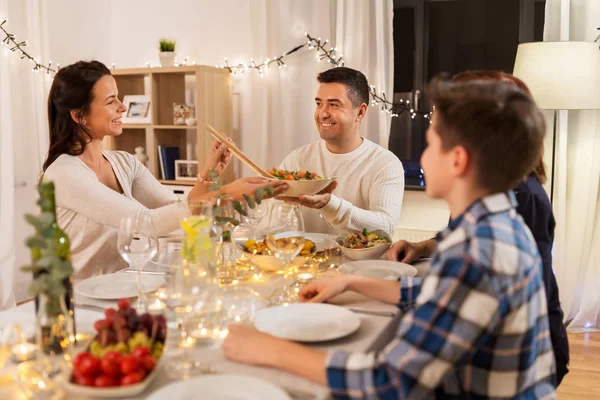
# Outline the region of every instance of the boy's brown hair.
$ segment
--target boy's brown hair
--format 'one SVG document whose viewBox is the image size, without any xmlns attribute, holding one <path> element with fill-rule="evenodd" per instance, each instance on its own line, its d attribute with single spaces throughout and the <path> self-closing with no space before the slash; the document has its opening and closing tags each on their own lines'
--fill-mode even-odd
<svg viewBox="0 0 600 400">
<path fill-rule="evenodd" d="M 468 70 L 455 74 L 452 78 L 452 82 L 461 82 L 471 80 L 483 80 L 502 81 L 510 84 L 514 84 L 530 96 L 531 96 L 531 92 L 525 83 L 521 80 L 513 75 L 501 71 L 489 70 Z M 539 182 L 543 185 L 547 180 L 546 168 L 543 159 L 543 154 L 544 150 L 542 144 L 542 148 L 540 152 L 539 159 L 532 171 L 528 171 L 527 175 L 532 172 Z"/>
<path fill-rule="evenodd" d="M 440 136 L 443 149 L 448 150 L 458 145 L 465 147 L 474 166 L 478 185 L 494 192 L 503 192 L 511 189 L 527 174 L 532 171 L 539 159 L 545 133 L 545 124 L 543 116 L 531 98 L 517 87 L 500 82 L 479 80 L 460 82 L 452 82 L 439 78 L 434 78 L 428 88 L 429 96 L 435 107 L 436 121 L 435 129 Z"/>
</svg>

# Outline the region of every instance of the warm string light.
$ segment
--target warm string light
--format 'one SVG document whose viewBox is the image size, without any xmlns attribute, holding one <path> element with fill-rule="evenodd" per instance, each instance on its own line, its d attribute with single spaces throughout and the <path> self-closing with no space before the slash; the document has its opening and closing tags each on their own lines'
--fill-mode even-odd
<svg viewBox="0 0 600 400">
<path fill-rule="evenodd" d="M 4 26 L 9 20 L 0 18 L 2 21 L 0 24 L 0 29 L 4 33 L 5 37 L 2 41 L 9 50 L 11 52 L 19 52 L 21 60 L 25 59 L 33 63 L 32 71 L 37 73 L 40 71 L 46 71 L 47 74 L 55 74 L 60 67 L 58 63 L 56 69 L 52 68 L 52 61 L 49 61 L 48 65 L 44 65 L 40 63 L 37 59 L 31 56 L 24 48 L 29 45 L 27 41 L 17 41 L 16 36 L 13 34 L 8 32 Z"/>
<path fill-rule="evenodd" d="M 263 62 L 258 64 L 251 58 L 249 65 L 241 61 L 234 65 L 229 64 L 228 59 L 224 57 L 224 65 L 216 65 L 217 68 L 226 69 L 234 75 L 239 73 L 242 74 L 249 70 L 254 70 L 258 72 L 261 79 L 273 63 L 280 68 L 288 66 L 283 60 L 283 58 L 304 48 L 316 51 L 315 59 L 319 62 L 323 60 L 334 66 L 344 66 L 343 54 L 339 53 L 338 48 L 330 45 L 328 39 L 322 41 L 321 37 L 312 37 L 308 32 L 304 32 L 308 42 L 297 46 L 278 57 L 268 58 Z M 390 102 L 383 91 L 379 94 L 372 84 L 369 91 L 372 98 L 370 106 L 381 106 L 381 112 L 386 113 L 392 117 L 398 117 L 405 112 L 409 112 L 413 120 L 418 115 L 422 115 L 425 119 L 429 119 L 432 113 L 415 110 L 408 100 L 406 101 L 402 100 L 398 103 Z"/>
</svg>

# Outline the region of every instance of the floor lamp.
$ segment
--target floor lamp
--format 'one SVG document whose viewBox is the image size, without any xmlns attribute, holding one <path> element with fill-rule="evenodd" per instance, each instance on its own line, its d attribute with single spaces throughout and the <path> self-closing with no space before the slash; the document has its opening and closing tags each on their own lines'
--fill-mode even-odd
<svg viewBox="0 0 600 400">
<path fill-rule="evenodd" d="M 597 43 L 589 42 L 535 42 L 522 44 L 518 46 L 513 74 L 525 82 L 531 91 L 533 97 L 539 108 L 554 111 L 550 198 L 554 199 L 556 144 L 557 138 L 566 142 L 566 114 L 562 115 L 558 110 L 600 110 L 600 50 Z M 559 145 L 559 149 L 564 147 Z"/>
</svg>

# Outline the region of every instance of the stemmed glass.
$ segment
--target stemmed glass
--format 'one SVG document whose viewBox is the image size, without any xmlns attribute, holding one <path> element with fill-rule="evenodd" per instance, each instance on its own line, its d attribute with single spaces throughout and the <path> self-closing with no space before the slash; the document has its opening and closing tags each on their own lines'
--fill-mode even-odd
<svg viewBox="0 0 600 400">
<path fill-rule="evenodd" d="M 251 228 L 252 235 L 251 239 L 256 240 L 258 239 L 257 227 L 261 222 L 266 215 L 267 214 L 268 204 L 262 201 L 259 205 L 258 202 L 253 209 L 246 203 L 242 203 L 242 208 L 246 214 L 241 216 L 244 223 L 250 226 Z"/>
<path fill-rule="evenodd" d="M 169 374 L 178 379 L 186 379 L 190 377 L 207 371 L 208 367 L 205 362 L 194 360 L 190 357 L 190 353 L 199 338 L 195 337 L 193 325 L 197 322 L 196 318 L 206 312 L 207 306 L 212 306 L 218 295 L 218 286 L 214 264 L 202 261 L 193 263 L 185 261 L 179 262 L 175 260 L 171 267 L 171 272 L 167 278 L 164 297 L 167 308 L 174 314 L 177 324 L 180 328 L 181 336 L 177 346 L 183 352 L 177 356 L 170 359 L 167 368 Z"/>
<path fill-rule="evenodd" d="M 289 303 L 297 300 L 297 294 L 300 284 L 297 280 L 297 274 L 296 267 L 293 263 L 294 258 L 302 251 L 305 240 L 305 233 L 303 217 L 299 206 L 295 204 L 283 203 L 278 203 L 273 207 L 269 222 L 269 227 L 270 231 L 266 241 L 269 249 L 283 264 L 282 272 L 286 278 L 292 277 L 292 282 L 284 288 L 279 291 L 277 295 L 279 298 L 278 302 Z"/>
<path fill-rule="evenodd" d="M 137 300 L 134 307 L 140 315 L 146 312 L 147 308 L 147 300 L 142 286 L 141 277 L 141 272 L 143 268 L 156 253 L 158 249 L 158 245 L 151 215 L 145 214 L 138 218 L 130 217 L 125 217 L 121 219 L 118 235 L 117 247 L 120 255 L 131 267 L 137 270 L 137 289 L 138 293 Z"/>
</svg>

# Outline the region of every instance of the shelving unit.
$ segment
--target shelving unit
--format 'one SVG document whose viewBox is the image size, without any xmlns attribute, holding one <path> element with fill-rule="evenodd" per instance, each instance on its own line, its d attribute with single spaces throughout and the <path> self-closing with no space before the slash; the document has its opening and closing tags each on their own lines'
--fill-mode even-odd
<svg viewBox="0 0 600 400">
<path fill-rule="evenodd" d="M 152 124 L 123 124 L 123 132 L 120 136 L 106 138 L 104 145 L 107 150 L 123 150 L 134 154 L 135 147 L 140 146 L 145 147 L 148 158 L 148 167 L 152 174 L 164 184 L 172 185 L 191 186 L 195 182 L 166 180 L 161 176 L 157 146 L 178 146 L 181 159 L 197 159 L 200 167 L 203 163 L 213 137 L 205 129 L 206 124 L 212 125 L 216 129 L 227 134 L 231 134 L 233 125 L 230 73 L 226 70 L 205 66 L 182 66 L 176 67 L 118 69 L 110 71 L 117 82 L 120 100 L 126 95 L 148 95 L 151 101 L 152 117 Z M 195 117 L 197 121 L 195 126 L 173 125 L 173 103 L 193 103 L 195 107 Z M 234 180 L 231 166 L 223 174 L 223 178 L 228 181 Z M 187 154 L 194 145 L 197 153 Z"/>
</svg>

